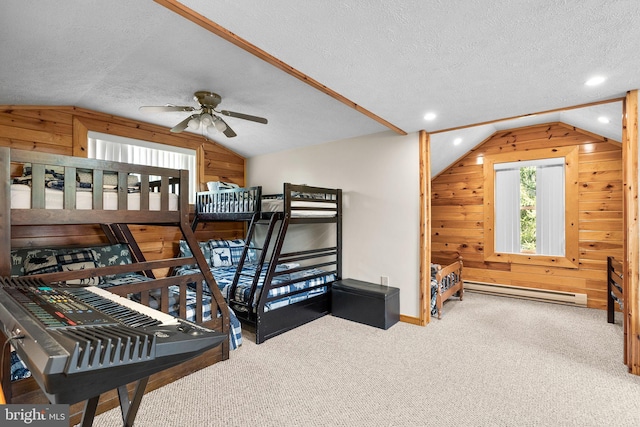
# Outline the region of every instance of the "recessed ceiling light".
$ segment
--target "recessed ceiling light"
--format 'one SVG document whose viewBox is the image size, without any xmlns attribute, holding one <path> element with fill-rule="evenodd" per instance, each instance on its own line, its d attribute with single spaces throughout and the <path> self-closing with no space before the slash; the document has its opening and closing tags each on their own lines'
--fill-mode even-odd
<svg viewBox="0 0 640 427">
<path fill-rule="evenodd" d="M 462 138 L 455 138 L 453 142 L 455 144 L 453 145 L 458 145 L 462 142 Z"/>
<path fill-rule="evenodd" d="M 598 121 L 602 123 L 606 124 L 610 123 L 610 119 L 606 117 L 602 116 L 600 116 L 599 118 L 598 116 Z"/>
<path fill-rule="evenodd" d="M 585 85 L 590 86 L 596 86 L 602 83 L 606 80 L 606 78 L 602 76 L 596 76 L 591 78 L 585 82 Z"/>
<path fill-rule="evenodd" d="M 426 113 L 424 116 L 424 119 L 430 121 L 430 120 L 434 120 L 437 117 L 435 113 L 431 112 L 430 113 Z"/>
</svg>

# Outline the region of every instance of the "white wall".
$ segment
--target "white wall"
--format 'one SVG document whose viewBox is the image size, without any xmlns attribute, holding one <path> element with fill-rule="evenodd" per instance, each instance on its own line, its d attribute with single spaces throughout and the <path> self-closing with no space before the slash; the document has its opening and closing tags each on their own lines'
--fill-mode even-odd
<svg viewBox="0 0 640 427">
<path fill-rule="evenodd" d="M 383 133 L 254 157 L 247 160 L 247 180 L 249 186 L 261 185 L 265 194 L 282 192 L 283 182 L 343 189 L 343 277 L 379 283 L 381 276 L 389 276 L 390 286 L 400 288 L 400 314 L 419 318 L 419 141 L 417 133 L 401 137 L 390 131 Z"/>
</svg>

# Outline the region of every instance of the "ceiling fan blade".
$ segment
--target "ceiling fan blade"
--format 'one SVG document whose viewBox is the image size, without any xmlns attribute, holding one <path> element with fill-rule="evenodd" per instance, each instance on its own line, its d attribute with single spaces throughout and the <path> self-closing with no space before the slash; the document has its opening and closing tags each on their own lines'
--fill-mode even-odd
<svg viewBox="0 0 640 427">
<path fill-rule="evenodd" d="M 226 136 L 230 138 L 237 136 L 237 134 L 229 126 L 223 119 L 218 117 L 218 118 L 226 127 L 226 128 L 223 132 L 225 135 Z"/>
<path fill-rule="evenodd" d="M 190 120 L 195 117 L 197 117 L 197 115 L 191 115 L 176 125 L 172 128 L 169 130 L 173 133 L 179 133 L 186 129 Z"/>
<path fill-rule="evenodd" d="M 240 113 L 224 110 L 223 110 L 219 112 L 226 116 L 228 116 L 242 119 L 256 122 L 266 124 L 268 123 L 267 119 L 265 118 Z"/>
<path fill-rule="evenodd" d="M 145 113 L 171 112 L 190 112 L 196 110 L 196 108 L 189 106 L 176 106 L 168 105 L 166 106 L 143 106 L 139 107 L 139 111 Z"/>
</svg>

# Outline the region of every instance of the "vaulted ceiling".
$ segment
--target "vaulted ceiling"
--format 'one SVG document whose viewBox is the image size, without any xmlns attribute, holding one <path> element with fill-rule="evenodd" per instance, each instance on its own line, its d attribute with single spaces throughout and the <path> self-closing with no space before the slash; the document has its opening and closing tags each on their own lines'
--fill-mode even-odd
<svg viewBox="0 0 640 427">
<path fill-rule="evenodd" d="M 563 121 L 619 141 L 622 104 L 601 102 L 623 98 L 628 90 L 640 88 L 640 2 L 633 0 L 589 0 L 561 2 L 553 0 L 407 0 L 402 2 L 327 0 L 321 2 L 238 0 L 138 0 L 5 0 L 0 21 L 0 105 L 72 105 L 170 127 L 187 118 L 188 112 L 142 114 L 138 106 L 171 104 L 197 107 L 192 94 L 202 89 L 222 95 L 219 108 L 268 118 L 267 125 L 230 117 L 223 118 L 238 135 L 235 139 L 212 133 L 209 137 L 247 157 L 380 132 L 409 133 L 423 129 L 432 132 L 432 160 L 434 172 L 444 167 L 498 128 L 548 121 Z M 439 131 L 552 110 L 550 114 L 448 132 Z M 593 76 L 606 77 L 600 86 L 584 85 Z M 591 105 L 583 109 L 560 111 L 574 105 Z M 610 117 L 608 125 L 596 121 L 601 116 Z M 434 120 L 423 119 L 428 112 L 437 114 Z M 464 141 L 455 146 L 451 141 L 459 136 Z"/>
</svg>

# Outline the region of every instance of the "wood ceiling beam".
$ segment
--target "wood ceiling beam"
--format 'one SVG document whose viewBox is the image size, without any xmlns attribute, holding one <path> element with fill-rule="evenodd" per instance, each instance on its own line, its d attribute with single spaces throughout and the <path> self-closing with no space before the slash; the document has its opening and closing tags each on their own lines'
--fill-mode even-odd
<svg viewBox="0 0 640 427">
<path fill-rule="evenodd" d="M 538 115 L 561 112 L 575 109 L 584 108 L 605 104 L 624 101 L 626 99 L 618 97 L 618 98 L 609 99 L 605 100 L 565 107 L 541 111 L 524 115 L 514 116 L 503 118 L 482 122 L 449 128 L 436 130 L 428 132 L 432 135 L 458 130 L 479 126 L 487 125 L 506 121 Z"/>
<path fill-rule="evenodd" d="M 401 135 L 405 135 L 408 133 L 403 130 L 331 89 L 254 45 L 200 14 L 196 12 L 175 0 L 153 0 L 157 3 L 161 5 L 218 36 L 235 45 L 316 89 L 370 118 Z"/>
</svg>

